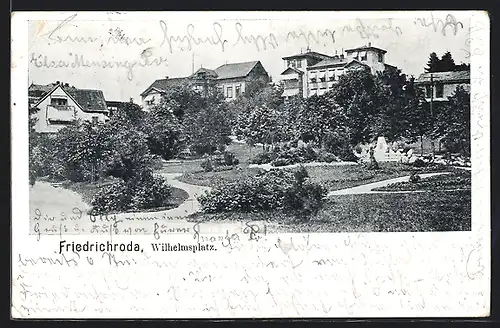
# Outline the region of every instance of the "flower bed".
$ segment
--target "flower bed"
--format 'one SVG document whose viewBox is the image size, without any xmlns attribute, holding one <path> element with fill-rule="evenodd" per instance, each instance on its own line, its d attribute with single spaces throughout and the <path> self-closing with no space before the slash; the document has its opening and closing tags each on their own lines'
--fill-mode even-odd
<svg viewBox="0 0 500 328">
<path fill-rule="evenodd" d="M 386 186 L 373 189 L 375 191 L 412 191 L 427 190 L 432 191 L 455 190 L 471 190 L 471 176 L 470 172 L 465 171 L 463 172 L 457 172 L 429 177 L 422 179 L 415 179 L 416 182 L 412 182 L 408 181 L 395 183 Z"/>
</svg>

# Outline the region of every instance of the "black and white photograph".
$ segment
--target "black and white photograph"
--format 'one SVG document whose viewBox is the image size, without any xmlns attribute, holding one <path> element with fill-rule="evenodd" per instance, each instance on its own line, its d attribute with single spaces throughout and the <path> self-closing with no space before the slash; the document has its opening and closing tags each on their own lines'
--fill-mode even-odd
<svg viewBox="0 0 500 328">
<path fill-rule="evenodd" d="M 475 237 L 489 229 L 486 220 L 475 226 L 474 214 L 486 209 L 486 203 L 473 203 L 488 182 L 473 175 L 490 162 L 477 153 L 488 123 L 477 123 L 489 109 L 481 91 L 488 81 L 483 60 L 488 57 L 473 45 L 488 42 L 489 21 L 482 12 L 305 12 L 278 13 L 263 12 L 133 13 L 48 13 L 32 13 L 22 22 L 27 34 L 19 60 L 26 69 L 19 77 L 13 107 L 24 120 L 27 159 L 28 181 L 17 186 L 27 194 L 21 233 L 41 244 L 51 240 L 47 257 L 13 256 L 23 270 L 36 271 L 41 262 L 56 266 L 58 262 L 106 262 L 115 269 L 133 265 L 162 253 L 163 261 L 172 256 L 219 261 L 234 261 L 245 269 L 189 270 L 176 276 L 183 285 L 190 279 L 211 286 L 207 280 L 229 285 L 251 279 L 251 268 L 274 269 L 276 284 L 262 281 L 252 295 L 212 289 L 193 306 L 172 305 L 171 313 L 161 312 L 162 304 L 143 309 L 149 303 L 171 294 L 172 289 L 179 304 L 195 295 L 172 287 L 157 293 L 152 290 L 129 292 L 143 300 L 129 309 L 127 315 L 155 314 L 170 317 L 191 311 L 195 317 L 254 316 L 323 316 L 444 315 L 463 312 L 476 314 L 490 311 L 485 266 L 483 239 L 442 237 L 444 232 L 468 233 Z M 119 316 L 113 299 L 127 299 L 121 286 L 135 284 L 131 278 L 122 283 L 105 279 L 116 292 L 103 296 L 90 281 L 82 290 L 94 290 L 84 301 L 78 293 L 59 304 L 56 296 L 41 303 L 52 291 L 49 286 L 26 292 L 37 284 L 33 280 L 17 286 L 23 290 L 15 311 L 23 317 L 108 314 Z M 296 281 L 332 279 L 320 275 L 337 265 L 350 272 L 334 274 L 339 285 L 352 284 L 352 290 L 322 292 L 320 286 L 294 293 L 292 284 L 283 277 L 293 274 Z M 326 242 L 331 238 L 358 255 L 343 261 L 332 258 L 337 251 L 309 245 L 312 235 Z M 444 276 L 456 287 L 468 275 L 471 286 L 467 296 L 440 292 L 438 283 L 428 282 Z M 394 252 L 399 272 L 377 276 L 376 272 L 388 269 L 377 261 L 383 252 Z M 282 267 L 265 255 L 247 255 L 269 243 L 267 252 L 284 255 L 289 264 Z M 429 263 L 448 268 L 437 271 L 414 268 L 426 262 L 423 254 L 435 256 Z M 369 254 L 360 248 L 379 247 L 372 238 L 388 249 Z M 465 246 L 450 246 L 454 241 L 476 245 L 469 254 Z M 157 263 L 148 279 L 156 279 L 162 270 Z M 258 256 L 261 265 L 250 265 L 251 256 Z M 369 273 L 354 274 L 360 265 Z M 440 249 L 434 237 L 447 244 Z M 445 298 L 458 299 L 446 305 Z M 150 263 L 137 270 L 148 270 Z"/>
</svg>

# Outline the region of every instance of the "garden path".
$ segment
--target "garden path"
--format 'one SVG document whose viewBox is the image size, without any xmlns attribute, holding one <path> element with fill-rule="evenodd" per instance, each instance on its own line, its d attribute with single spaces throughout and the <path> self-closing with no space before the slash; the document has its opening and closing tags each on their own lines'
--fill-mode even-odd
<svg viewBox="0 0 500 328">
<path fill-rule="evenodd" d="M 386 186 L 393 183 L 404 182 L 409 180 L 410 176 L 404 176 L 402 177 L 394 178 L 380 181 L 366 184 L 350 188 L 343 189 L 329 192 L 327 197 L 339 195 L 367 194 L 384 193 L 410 193 L 415 191 L 395 191 L 397 192 L 389 191 L 373 191 L 372 189 Z M 445 174 L 449 174 L 449 172 L 436 172 L 438 173 L 433 173 L 419 174 L 421 178 L 425 178 L 433 176 Z"/>
</svg>

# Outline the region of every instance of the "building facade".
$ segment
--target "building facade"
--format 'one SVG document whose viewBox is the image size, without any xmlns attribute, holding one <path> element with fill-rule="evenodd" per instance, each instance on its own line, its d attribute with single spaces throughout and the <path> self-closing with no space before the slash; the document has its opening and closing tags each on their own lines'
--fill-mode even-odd
<svg viewBox="0 0 500 328">
<path fill-rule="evenodd" d="M 245 93 L 250 82 L 261 79 L 264 83 L 270 83 L 270 78 L 260 61 L 248 62 L 225 64 L 213 70 L 205 68 L 201 68 L 188 77 L 172 78 L 168 78 L 156 80 L 141 94 L 143 110 L 149 111 L 151 107 L 160 102 L 162 93 L 170 88 L 186 83 L 192 85 L 193 89 L 202 92 L 208 83 L 216 86 L 224 96 L 226 101 L 230 101 Z"/>
<path fill-rule="evenodd" d="M 31 109 L 38 109 L 31 115 L 36 117 L 37 121 L 35 127 L 35 131 L 42 133 L 55 133 L 65 126 L 79 119 L 95 123 L 108 121 L 108 111 L 102 90 L 78 89 L 66 83 L 58 82 L 47 85 L 41 85 L 31 84 L 28 90 L 29 105 Z"/>
<path fill-rule="evenodd" d="M 452 96 L 457 86 L 462 86 L 465 90 L 470 92 L 470 72 L 468 69 L 463 71 L 451 71 L 445 72 L 423 73 L 416 79 L 415 84 L 421 88 L 424 92 L 424 96 L 427 102 L 431 100 L 440 102 L 448 100 L 448 97 Z"/>
<path fill-rule="evenodd" d="M 385 63 L 385 57 L 386 51 L 382 49 L 374 47 L 370 43 L 366 46 L 345 50 L 345 54 L 329 56 L 308 50 L 304 53 L 292 56 L 284 57 L 287 67 L 281 75 L 284 85 L 283 97 L 287 98 L 296 95 L 301 95 L 304 97 L 309 97 L 313 95 L 321 95 L 329 91 L 332 87 L 338 81 L 340 76 L 349 70 L 360 69 L 369 69 L 373 75 L 386 69 L 397 69 L 393 66 Z"/>
</svg>

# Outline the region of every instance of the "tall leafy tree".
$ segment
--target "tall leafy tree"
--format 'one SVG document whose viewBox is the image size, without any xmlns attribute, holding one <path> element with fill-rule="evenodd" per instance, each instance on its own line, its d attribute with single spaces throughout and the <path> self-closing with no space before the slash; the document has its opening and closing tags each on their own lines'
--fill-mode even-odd
<svg viewBox="0 0 500 328">
<path fill-rule="evenodd" d="M 442 106 L 436 116 L 433 134 L 437 137 L 441 137 L 451 151 L 457 151 L 470 156 L 470 93 L 461 86 L 457 86 L 453 95 L 449 97 L 448 101 Z"/>
</svg>

